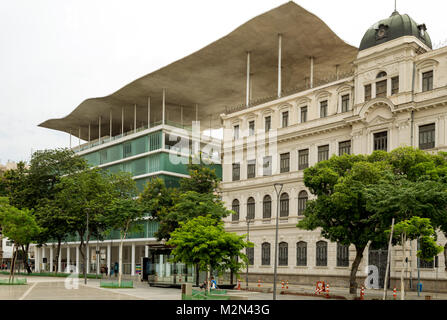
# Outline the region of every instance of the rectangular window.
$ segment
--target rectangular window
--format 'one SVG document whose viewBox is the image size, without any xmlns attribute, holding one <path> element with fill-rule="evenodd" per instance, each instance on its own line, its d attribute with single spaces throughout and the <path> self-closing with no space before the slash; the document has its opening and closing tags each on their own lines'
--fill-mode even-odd
<svg viewBox="0 0 447 320">
<path fill-rule="evenodd" d="M 266 118 L 265 116 L 265 132 L 267 132 L 271 130 L 271 116 L 267 116 Z"/>
<path fill-rule="evenodd" d="M 240 163 L 234 163 L 232 166 L 232 179 L 233 181 L 237 181 L 240 180 Z"/>
<path fill-rule="evenodd" d="M 289 115 L 288 111 L 284 112 L 282 114 L 282 128 L 288 127 L 288 119 Z"/>
<path fill-rule="evenodd" d="M 249 160 L 247 166 L 247 177 L 248 179 L 257 177 L 256 176 L 256 160 Z"/>
<path fill-rule="evenodd" d="M 387 80 L 383 80 L 376 83 L 376 97 L 386 97 L 387 95 Z"/>
<path fill-rule="evenodd" d="M 239 125 L 235 125 L 237 126 L 234 126 L 234 137 L 235 141 L 237 139 L 239 139 Z"/>
<path fill-rule="evenodd" d="M 349 95 L 344 95 L 341 97 L 342 99 L 341 112 L 345 112 L 349 111 L 349 107 L 350 97 Z"/>
<path fill-rule="evenodd" d="M 270 156 L 268 156 L 263 158 L 263 174 L 264 176 L 268 176 L 272 175 L 272 157 Z"/>
<path fill-rule="evenodd" d="M 306 150 L 302 150 L 298 151 L 298 166 L 299 170 L 303 170 L 309 167 L 309 149 L 304 149 Z"/>
<path fill-rule="evenodd" d="M 364 88 L 365 101 L 367 101 L 371 100 L 372 95 L 371 84 L 367 84 L 369 85 L 365 85 Z"/>
<path fill-rule="evenodd" d="M 422 74 L 422 90 L 423 92 L 433 90 L 433 71 L 429 71 Z"/>
<path fill-rule="evenodd" d="M 374 151 L 379 150 L 387 151 L 388 150 L 387 145 L 387 132 L 381 132 L 379 133 L 375 133 L 374 136 Z"/>
<path fill-rule="evenodd" d="M 391 80 L 391 92 L 392 90 L 391 94 L 394 95 L 399 93 L 399 77 L 397 76 L 398 77 L 393 77 Z"/>
<path fill-rule="evenodd" d="M 301 110 L 301 123 L 303 123 L 307 122 L 307 118 L 308 108 L 306 105 L 306 107 L 302 107 Z"/>
<path fill-rule="evenodd" d="M 340 156 L 344 154 L 351 154 L 351 141 L 344 141 L 339 143 L 339 154 Z"/>
<path fill-rule="evenodd" d="M 255 121 L 250 121 L 249 124 L 249 136 L 251 136 L 255 135 Z"/>
<path fill-rule="evenodd" d="M 282 173 L 291 171 L 290 170 L 290 153 L 280 154 L 280 172 Z"/>
<path fill-rule="evenodd" d="M 109 162 L 107 161 L 108 159 L 107 160 L 108 153 L 106 148 L 105 150 L 101 150 L 100 153 L 100 164 L 103 164 Z"/>
<path fill-rule="evenodd" d="M 324 161 L 329 159 L 329 145 L 324 145 L 326 146 L 322 146 L 318 147 L 318 162 Z"/>
<path fill-rule="evenodd" d="M 123 156 L 124 158 L 128 157 L 132 155 L 132 146 L 130 142 L 128 143 L 123 144 Z"/>
<path fill-rule="evenodd" d="M 349 267 L 349 246 L 345 245 L 340 245 L 342 244 L 337 243 L 337 267 Z"/>
<path fill-rule="evenodd" d="M 327 112 L 328 102 L 326 99 L 325 101 L 321 101 L 320 104 L 320 117 L 323 118 L 327 117 Z"/>
<path fill-rule="evenodd" d="M 435 147 L 435 124 L 430 124 L 428 125 L 420 126 L 419 129 L 419 149 L 423 150 L 426 149 L 431 149 Z"/>
</svg>

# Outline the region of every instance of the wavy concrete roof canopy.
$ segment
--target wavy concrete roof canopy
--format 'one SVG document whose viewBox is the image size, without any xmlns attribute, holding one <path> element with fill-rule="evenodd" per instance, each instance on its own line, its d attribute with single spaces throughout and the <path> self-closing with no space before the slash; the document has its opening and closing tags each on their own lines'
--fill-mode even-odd
<svg viewBox="0 0 447 320">
<path fill-rule="evenodd" d="M 167 66 L 138 79 L 112 94 L 105 97 L 88 99 L 83 102 L 69 115 L 61 119 L 53 119 L 43 122 L 38 126 L 76 134 L 81 127 L 81 139 L 88 140 L 88 125 L 91 123 L 91 140 L 98 139 L 98 117 L 102 117 L 101 131 L 103 136 L 109 133 L 109 113 L 113 113 L 113 135 L 121 134 L 121 109 L 125 106 L 125 132 L 134 124 L 134 104 L 137 104 L 137 118 L 139 123 L 147 124 L 147 99 L 151 96 L 151 124 L 156 119 L 161 121 L 162 89 L 166 88 L 167 119 L 179 122 L 180 112 L 172 112 L 177 105 L 188 106 L 184 113 L 192 119 L 194 118 L 194 105 L 199 104 L 199 119 L 206 124 L 202 129 L 208 129 L 211 118 L 213 128 L 221 126 L 219 115 L 225 112 L 225 107 L 244 104 L 246 96 L 246 52 L 251 51 L 252 99 L 274 96 L 277 92 L 278 34 L 282 33 L 282 87 L 284 91 L 301 86 L 310 74 L 310 56 L 314 57 L 314 79 L 323 79 L 335 73 L 337 64 L 340 72 L 350 71 L 359 49 L 349 45 L 339 38 L 322 20 L 293 2 L 289 2 L 252 19 L 221 39 L 190 55 Z"/>
</svg>

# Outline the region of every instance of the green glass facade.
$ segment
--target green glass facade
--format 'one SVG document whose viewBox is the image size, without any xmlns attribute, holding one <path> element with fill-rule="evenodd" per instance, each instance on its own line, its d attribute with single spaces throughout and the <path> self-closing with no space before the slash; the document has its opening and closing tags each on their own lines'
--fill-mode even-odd
<svg viewBox="0 0 447 320">
<path fill-rule="evenodd" d="M 133 177 L 144 176 L 135 180 L 138 190 L 141 192 L 150 180 L 156 178 L 161 178 L 169 189 L 179 187 L 181 176 L 177 175 L 188 176 L 188 170 L 187 165 L 189 161 L 188 156 L 170 153 L 170 150 L 174 151 L 174 148 L 163 141 L 163 129 L 122 142 L 88 153 L 82 155 L 92 167 L 101 166 L 101 169 L 114 173 L 121 172 L 127 172 L 131 173 Z M 153 238 L 155 233 L 158 229 L 158 222 L 148 220 L 143 222 L 143 226 L 142 231 L 130 233 L 126 239 L 143 238 Z M 208 166 L 215 170 L 218 177 L 222 178 L 222 165 L 213 163 Z M 114 231 L 105 239 L 120 239 L 119 231 Z M 70 241 L 80 241 L 74 237 Z M 188 149 L 191 150 L 191 142 Z"/>
</svg>

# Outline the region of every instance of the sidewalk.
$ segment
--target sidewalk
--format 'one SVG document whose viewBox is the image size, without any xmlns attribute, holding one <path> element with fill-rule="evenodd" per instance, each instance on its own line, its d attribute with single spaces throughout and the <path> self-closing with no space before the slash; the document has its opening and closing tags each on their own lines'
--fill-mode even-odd
<svg viewBox="0 0 447 320">
<path fill-rule="evenodd" d="M 284 283 L 284 289 L 282 289 L 282 285 L 280 282 L 277 286 L 277 294 L 288 294 L 308 296 L 315 296 L 315 286 L 293 285 L 288 284 L 288 289 L 286 289 L 286 283 Z M 419 297 L 417 292 L 413 291 L 405 291 L 405 300 L 426 300 L 426 296 L 430 296 L 432 300 L 447 300 L 447 293 L 421 292 Z M 339 287 L 335 287 L 329 286 L 329 297 L 332 299 L 343 299 L 352 300 L 356 297 L 360 297 L 360 288 L 357 289 L 357 296 L 349 294 L 349 288 Z M 364 300 L 383 300 L 383 289 L 365 289 L 364 294 Z M 273 292 L 273 283 L 261 283 L 261 287 L 258 287 L 258 283 L 249 283 L 248 290 L 267 293 Z M 387 291 L 387 300 L 393 300 L 393 289 Z M 397 288 L 396 300 L 400 300 L 400 288 Z M 241 291 L 245 290 L 246 286 L 245 282 L 241 282 Z M 326 293 L 322 292 L 319 296 L 326 299 Z"/>
</svg>

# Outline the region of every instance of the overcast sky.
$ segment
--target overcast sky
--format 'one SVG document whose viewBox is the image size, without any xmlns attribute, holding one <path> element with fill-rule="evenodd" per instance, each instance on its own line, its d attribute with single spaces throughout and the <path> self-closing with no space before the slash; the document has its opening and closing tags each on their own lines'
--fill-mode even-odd
<svg viewBox="0 0 447 320">
<path fill-rule="evenodd" d="M 282 0 L 159 0 L 116 0 L 0 0 L 0 162 L 28 160 L 32 150 L 69 146 L 69 134 L 36 126 L 47 119 L 64 117 L 73 111 L 84 99 L 109 95 L 134 80 L 196 51 L 229 33 L 252 18 L 287 2 Z M 340 37 L 350 44 L 358 47 L 365 31 L 377 21 L 389 16 L 394 9 L 394 0 L 296 0 L 295 2 L 319 17 Z M 447 6 L 445 0 L 398 0 L 397 8 L 400 13 L 407 13 L 418 23 L 425 23 L 434 44 L 446 40 L 445 14 Z"/>
</svg>

